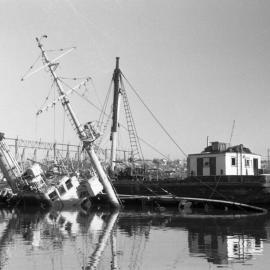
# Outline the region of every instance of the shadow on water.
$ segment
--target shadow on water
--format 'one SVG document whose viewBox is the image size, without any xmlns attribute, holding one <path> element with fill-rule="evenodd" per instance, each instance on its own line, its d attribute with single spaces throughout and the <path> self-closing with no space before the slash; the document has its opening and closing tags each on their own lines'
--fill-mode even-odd
<svg viewBox="0 0 270 270">
<path fill-rule="evenodd" d="M 270 214 L 259 214 L 239 215 L 229 214 L 225 215 L 217 214 L 186 213 L 177 211 L 169 210 L 163 212 L 150 209 L 139 211 L 130 210 L 111 212 L 103 210 L 85 212 L 79 211 L 54 211 L 47 212 L 0 209 L 0 269 L 8 265 L 10 259 L 14 260 L 14 254 L 6 251 L 16 244 L 14 239 L 21 239 L 20 246 L 31 247 L 30 254 L 35 255 L 35 249 L 42 253 L 48 250 L 52 253 L 60 250 L 64 252 L 69 242 L 74 243 L 78 246 L 84 246 L 84 249 L 80 248 L 75 252 L 81 259 L 76 266 L 80 269 L 132 269 L 130 261 L 134 260 L 139 264 L 136 269 L 141 269 L 145 257 L 143 253 L 139 263 L 134 250 L 129 251 L 135 258 L 128 257 L 128 248 L 133 249 L 135 245 L 132 241 L 144 241 L 144 245 L 148 246 L 150 251 L 154 244 L 150 236 L 154 231 L 161 230 L 161 232 L 173 230 L 183 231 L 186 235 L 187 248 L 189 257 L 200 257 L 212 264 L 225 265 L 232 263 L 247 263 L 254 255 L 263 254 L 263 242 L 268 242 L 270 238 Z M 124 238 L 129 240 L 129 246 L 120 246 Z M 64 267 L 73 263 L 71 258 L 66 262 L 61 262 Z M 20 265 L 19 256 L 16 263 Z M 138 244 L 137 249 L 141 248 Z"/>
</svg>

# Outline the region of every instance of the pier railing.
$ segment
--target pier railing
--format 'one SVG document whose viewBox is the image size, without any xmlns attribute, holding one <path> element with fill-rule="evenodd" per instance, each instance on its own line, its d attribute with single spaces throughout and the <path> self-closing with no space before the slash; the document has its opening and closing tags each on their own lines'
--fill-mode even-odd
<svg viewBox="0 0 270 270">
<path fill-rule="evenodd" d="M 18 137 L 16 138 L 5 138 L 14 155 L 18 162 L 22 164 L 26 164 L 30 160 L 40 162 L 48 162 L 54 160 L 64 159 L 70 161 L 81 163 L 85 158 L 85 154 L 81 150 L 81 146 L 73 144 L 67 144 L 55 142 L 53 143 L 41 141 L 27 140 Z"/>
</svg>

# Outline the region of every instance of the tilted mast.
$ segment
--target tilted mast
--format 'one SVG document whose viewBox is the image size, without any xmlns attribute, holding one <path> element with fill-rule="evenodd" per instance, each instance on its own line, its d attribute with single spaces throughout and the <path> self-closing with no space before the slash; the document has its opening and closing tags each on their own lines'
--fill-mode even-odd
<svg viewBox="0 0 270 270">
<path fill-rule="evenodd" d="M 49 70 L 52 76 L 58 91 L 58 93 L 61 99 L 61 102 L 70 121 L 72 126 L 77 133 L 80 139 L 83 143 L 84 148 L 90 158 L 92 164 L 99 177 L 100 181 L 101 181 L 109 199 L 112 205 L 118 208 L 120 205 L 116 195 L 112 186 L 97 157 L 95 152 L 93 148 L 93 143 L 95 139 L 95 135 L 93 131 L 89 125 L 82 126 L 76 116 L 72 108 L 69 100 L 65 94 L 61 83 L 58 77 L 55 72 L 55 70 L 58 64 L 50 61 L 47 56 L 40 41 L 37 37 L 36 40 L 41 51 L 43 59 Z"/>
<path fill-rule="evenodd" d="M 116 159 L 117 141 L 118 120 L 119 118 L 120 98 L 120 87 L 119 87 L 121 72 L 119 68 L 119 57 L 116 57 L 116 65 L 113 76 L 114 87 L 113 106 L 112 122 L 111 133 L 111 142 L 112 140 L 111 149 L 111 170 L 114 171 Z"/>
</svg>

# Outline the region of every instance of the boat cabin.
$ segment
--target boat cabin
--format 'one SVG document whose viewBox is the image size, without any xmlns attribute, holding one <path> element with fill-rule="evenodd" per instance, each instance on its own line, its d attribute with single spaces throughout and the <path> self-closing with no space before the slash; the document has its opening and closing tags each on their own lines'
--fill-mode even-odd
<svg viewBox="0 0 270 270">
<path fill-rule="evenodd" d="M 220 142 L 212 142 L 211 145 L 206 147 L 203 152 L 196 154 L 190 154 L 188 157 L 188 176 L 199 176 L 232 175 L 258 175 L 261 168 L 261 156 L 253 153 L 247 148 L 242 145 L 230 146 L 228 144 Z"/>
</svg>

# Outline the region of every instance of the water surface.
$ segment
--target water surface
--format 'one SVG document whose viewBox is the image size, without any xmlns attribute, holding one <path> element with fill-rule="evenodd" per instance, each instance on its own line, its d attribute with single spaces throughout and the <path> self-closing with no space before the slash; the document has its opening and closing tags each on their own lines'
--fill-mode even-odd
<svg viewBox="0 0 270 270">
<path fill-rule="evenodd" d="M 76 211 L 52 211 L 48 213 L 7 210 L 1 209 L 0 214 L 0 269 L 41 269 L 148 269 L 218 269 L 222 268 L 233 269 L 266 269 L 270 264 L 270 215 L 251 215 L 235 216 L 229 215 L 225 216 L 193 215 L 183 216 L 180 212 L 168 211 L 126 211 L 122 212 L 92 211 L 88 212 Z"/>
</svg>

